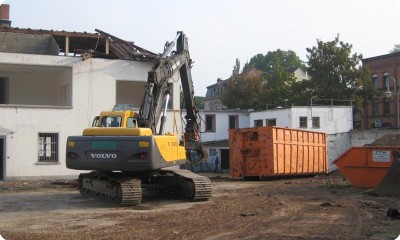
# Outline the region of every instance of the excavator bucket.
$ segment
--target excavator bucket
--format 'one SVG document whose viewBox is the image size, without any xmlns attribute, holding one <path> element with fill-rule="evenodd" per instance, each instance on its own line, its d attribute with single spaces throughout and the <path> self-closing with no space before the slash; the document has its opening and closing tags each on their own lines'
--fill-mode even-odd
<svg viewBox="0 0 400 240">
<path fill-rule="evenodd" d="M 393 154 L 393 160 L 392 164 L 384 178 L 377 188 L 373 191 L 380 195 L 388 195 L 398 197 L 400 197 L 400 152 L 398 151 L 393 151 L 392 156 Z"/>
<path fill-rule="evenodd" d="M 372 189 L 372 192 L 383 195 L 400 196 L 400 162 L 399 157 L 400 147 L 388 146 L 365 146 L 363 147 L 353 147 L 349 149 L 335 160 L 334 162 L 338 167 L 340 171 L 355 188 Z"/>
<path fill-rule="evenodd" d="M 208 152 L 206 148 L 202 145 L 199 145 L 199 149 L 194 150 L 189 152 L 188 156 L 188 160 L 186 166 L 187 167 L 191 166 L 195 166 L 199 165 L 208 160 Z"/>
</svg>

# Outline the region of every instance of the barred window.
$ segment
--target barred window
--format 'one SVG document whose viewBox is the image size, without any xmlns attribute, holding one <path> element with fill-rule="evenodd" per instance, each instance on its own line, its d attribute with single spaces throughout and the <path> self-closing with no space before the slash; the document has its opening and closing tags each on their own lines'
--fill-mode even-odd
<svg viewBox="0 0 400 240">
<path fill-rule="evenodd" d="M 38 162 L 58 162 L 58 142 L 59 140 L 58 133 L 39 133 L 38 138 Z"/>
</svg>

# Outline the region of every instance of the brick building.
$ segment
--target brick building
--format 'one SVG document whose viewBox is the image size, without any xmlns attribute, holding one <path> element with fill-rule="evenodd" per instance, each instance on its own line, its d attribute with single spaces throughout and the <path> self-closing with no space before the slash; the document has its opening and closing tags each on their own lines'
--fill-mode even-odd
<svg viewBox="0 0 400 240">
<path fill-rule="evenodd" d="M 373 99 L 373 100 L 357 112 L 355 112 L 355 127 L 367 129 L 370 128 L 399 128 L 399 90 L 400 68 L 400 52 L 363 59 L 362 61 L 363 65 L 368 67 L 370 71 L 371 80 L 379 92 Z"/>
</svg>

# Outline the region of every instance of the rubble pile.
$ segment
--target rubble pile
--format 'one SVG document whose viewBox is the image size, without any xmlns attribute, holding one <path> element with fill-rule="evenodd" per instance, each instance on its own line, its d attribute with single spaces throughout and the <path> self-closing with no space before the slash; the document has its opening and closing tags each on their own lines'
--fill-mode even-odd
<svg viewBox="0 0 400 240">
<path fill-rule="evenodd" d="M 399 146 L 400 148 L 400 134 L 387 134 L 376 140 L 370 144 L 366 145 L 369 146 Z"/>
</svg>

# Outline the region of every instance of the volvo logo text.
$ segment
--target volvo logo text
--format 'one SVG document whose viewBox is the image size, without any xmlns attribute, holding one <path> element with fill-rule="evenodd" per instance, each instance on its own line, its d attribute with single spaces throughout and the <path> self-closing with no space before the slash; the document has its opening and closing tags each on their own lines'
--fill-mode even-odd
<svg viewBox="0 0 400 240">
<path fill-rule="evenodd" d="M 91 154 L 92 159 L 93 158 L 100 159 L 107 159 L 111 158 L 113 159 L 117 158 L 117 154 Z"/>
</svg>

